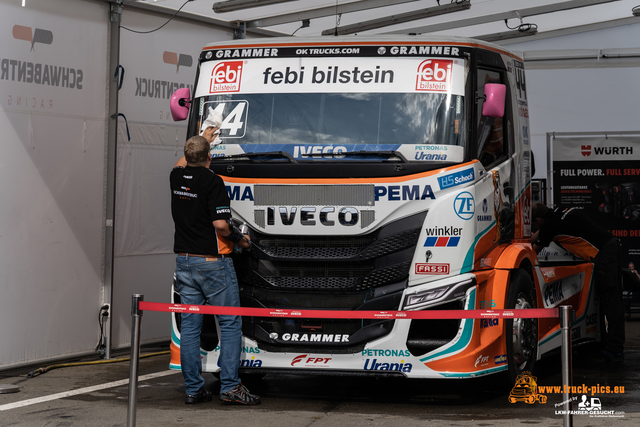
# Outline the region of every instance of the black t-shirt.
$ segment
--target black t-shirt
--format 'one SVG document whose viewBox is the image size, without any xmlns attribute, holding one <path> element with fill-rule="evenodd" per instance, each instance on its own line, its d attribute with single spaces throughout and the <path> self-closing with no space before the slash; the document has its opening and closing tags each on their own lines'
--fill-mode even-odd
<svg viewBox="0 0 640 427">
<path fill-rule="evenodd" d="M 228 254 L 233 250 L 233 244 L 227 240 L 218 236 L 213 225 L 214 220 L 231 218 L 230 205 L 230 200 L 222 179 L 206 167 L 187 167 L 175 167 L 170 173 L 171 199 L 171 211 L 175 226 L 174 243 L 174 253 L 189 253 L 203 255 Z"/>
<path fill-rule="evenodd" d="M 545 247 L 549 245 L 552 240 L 560 244 L 567 250 L 575 254 L 588 261 L 591 261 L 605 244 L 614 237 L 608 230 L 598 224 L 580 209 L 574 208 L 564 208 L 557 207 L 544 218 L 544 224 L 541 228 L 538 237 L 534 243 L 538 246 Z"/>
</svg>

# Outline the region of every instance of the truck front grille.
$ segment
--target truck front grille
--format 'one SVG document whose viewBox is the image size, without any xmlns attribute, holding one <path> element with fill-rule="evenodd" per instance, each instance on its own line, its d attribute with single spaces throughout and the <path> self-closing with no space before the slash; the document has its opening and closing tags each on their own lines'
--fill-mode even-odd
<svg viewBox="0 0 640 427">
<path fill-rule="evenodd" d="M 426 213 L 422 212 L 389 224 L 369 234 L 360 236 L 283 236 L 252 232 L 251 236 L 253 247 L 249 255 L 235 258 L 242 306 L 254 307 L 336 310 L 398 310 Z M 366 343 L 389 333 L 394 321 L 347 319 L 329 319 L 318 322 L 318 326 L 311 329 L 304 319 L 291 319 L 244 317 L 242 333 L 258 342 L 259 347 L 271 351 L 302 351 L 311 346 L 319 353 L 351 352 L 364 347 Z M 311 332 L 315 334 L 336 335 L 349 340 L 337 342 L 295 342 L 284 337 L 302 336 Z"/>
</svg>

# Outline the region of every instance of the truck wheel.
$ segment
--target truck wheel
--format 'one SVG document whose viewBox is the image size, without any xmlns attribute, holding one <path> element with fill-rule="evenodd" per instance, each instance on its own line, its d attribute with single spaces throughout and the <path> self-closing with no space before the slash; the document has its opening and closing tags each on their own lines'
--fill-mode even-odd
<svg viewBox="0 0 640 427">
<path fill-rule="evenodd" d="M 507 354 L 508 370 L 505 376 L 508 383 L 513 387 L 517 376 L 523 372 L 533 372 L 534 367 L 537 356 L 538 324 L 538 319 L 505 319 L 505 334 Z M 525 309 L 536 308 L 536 297 L 533 282 L 526 272 L 518 269 L 512 271 L 508 292 L 506 309 Z"/>
</svg>

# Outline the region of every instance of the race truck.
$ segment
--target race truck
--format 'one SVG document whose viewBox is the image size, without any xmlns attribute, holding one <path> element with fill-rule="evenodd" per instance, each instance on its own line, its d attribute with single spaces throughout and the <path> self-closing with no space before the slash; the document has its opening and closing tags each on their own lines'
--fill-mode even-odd
<svg viewBox="0 0 640 427">
<path fill-rule="evenodd" d="M 422 36 L 242 39 L 205 45 L 200 55 L 195 87 L 177 90 L 170 100 L 174 120 L 188 120 L 187 138 L 198 134 L 204 122 L 218 116 L 222 134 L 211 145 L 211 169 L 224 180 L 230 198 L 233 219 L 248 226 L 253 248 L 234 255 L 242 307 L 299 310 L 303 318 L 243 316 L 243 347 L 241 373 L 264 374 L 278 372 L 402 376 L 412 378 L 466 378 L 499 373 L 513 385 L 520 372 L 532 372 L 537 359 L 561 346 L 559 319 L 358 319 L 358 311 L 470 310 L 548 308 L 571 304 L 577 315 L 572 337 L 582 341 L 599 340 L 598 309 L 592 285 L 593 265 L 551 248 L 538 258 L 531 245 L 531 178 L 533 171 L 527 101 L 528 90 L 522 58 L 499 46 L 467 38 Z M 204 372 L 218 372 L 219 343 L 214 316 L 205 316 L 201 343 Z M 180 369 L 180 315 L 173 315 L 171 368 Z M 304 318 L 304 309 L 348 312 L 353 318 Z M 171 302 L 180 303 L 180 295 L 173 289 Z"/>
</svg>

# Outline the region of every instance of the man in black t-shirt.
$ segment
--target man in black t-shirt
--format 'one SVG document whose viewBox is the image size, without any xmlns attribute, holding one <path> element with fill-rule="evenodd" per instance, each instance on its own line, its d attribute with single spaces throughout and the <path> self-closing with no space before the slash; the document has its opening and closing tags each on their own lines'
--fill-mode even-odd
<svg viewBox="0 0 640 427">
<path fill-rule="evenodd" d="M 202 136 L 194 136 L 187 141 L 184 148 L 185 156 L 177 162 L 170 175 L 172 217 L 175 225 L 174 250 L 176 254 L 176 287 L 183 304 L 222 306 L 240 306 L 238 285 L 232 259 L 228 257 L 235 245 L 245 249 L 250 249 L 250 242 L 248 237 L 229 225 L 231 215 L 229 198 L 222 179 L 209 169 L 211 160 L 209 140 Z M 260 397 L 252 394 L 243 386 L 238 376 L 241 353 L 241 316 L 216 315 L 220 329 L 220 399 L 223 403 L 252 405 L 260 403 Z M 180 360 L 187 395 L 184 403 L 191 404 L 212 400 L 212 394 L 204 388 L 204 380 L 201 375 L 200 335 L 203 315 L 194 313 L 181 313 Z"/>
<path fill-rule="evenodd" d="M 603 333 L 604 346 L 600 358 L 606 361 L 619 361 L 623 359 L 623 351 L 625 339 L 624 311 L 622 301 L 620 251 L 618 242 L 611 232 L 598 224 L 578 208 L 556 208 L 552 210 L 540 202 L 533 206 L 532 213 L 532 224 L 534 229 L 539 228 L 532 237 L 533 248 L 538 253 L 553 241 L 559 244 L 567 250 L 587 261 L 594 263 L 594 284 L 600 300 L 601 313 L 606 317 L 608 325 L 607 331 Z"/>
</svg>

